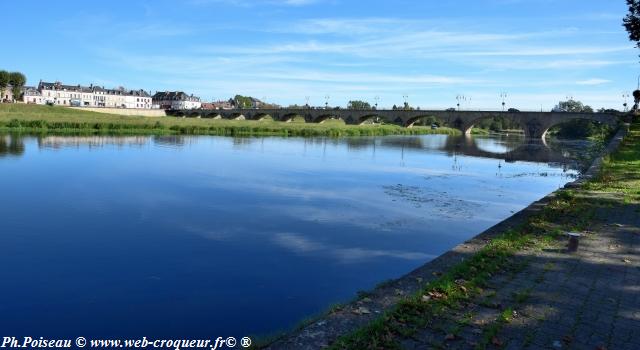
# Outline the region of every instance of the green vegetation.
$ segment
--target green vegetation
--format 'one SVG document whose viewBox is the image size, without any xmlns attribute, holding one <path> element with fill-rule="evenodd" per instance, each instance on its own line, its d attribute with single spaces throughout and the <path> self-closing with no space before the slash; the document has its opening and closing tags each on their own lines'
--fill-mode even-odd
<svg viewBox="0 0 640 350">
<path fill-rule="evenodd" d="M 519 123 L 509 118 L 506 118 L 502 116 L 496 116 L 498 117 L 489 118 L 482 120 L 474 126 L 474 129 L 480 129 L 487 130 L 495 132 L 502 132 L 508 130 L 521 130 Z"/>
<path fill-rule="evenodd" d="M 627 0 L 627 4 L 629 9 L 629 13 L 625 17 L 623 21 L 623 25 L 624 25 L 629 34 L 629 39 L 636 42 L 637 46 L 640 47 L 640 0 Z"/>
<path fill-rule="evenodd" d="M 347 109 L 365 110 L 369 110 L 373 108 L 371 106 L 368 102 L 359 100 L 353 100 L 348 102 Z"/>
<path fill-rule="evenodd" d="M 12 94 L 16 100 L 19 99 L 22 89 L 26 83 L 26 79 L 25 75 L 19 72 L 8 72 L 0 69 L 0 95 L 10 84 L 12 87 Z M 2 99 L 0 96 L 0 103 Z"/>
<path fill-rule="evenodd" d="M 550 133 L 555 135 L 560 138 L 587 138 L 604 139 L 614 131 L 607 125 L 601 125 L 588 120 L 573 120 L 566 123 L 564 123 L 550 130 Z M 568 99 L 570 100 L 560 102 L 554 109 L 567 112 L 594 113 L 591 107 L 573 99 Z"/>
<path fill-rule="evenodd" d="M 249 96 L 235 95 L 234 98 L 229 101 L 234 105 L 240 108 L 250 109 L 258 107 L 263 108 L 277 108 L 278 106 L 274 104 L 270 104 L 253 97 Z"/>
<path fill-rule="evenodd" d="M 605 160 L 600 176 L 586 184 L 581 190 L 559 190 L 541 212 L 529 218 L 527 222 L 516 228 L 494 238 L 480 251 L 452 268 L 434 281 L 428 283 L 417 293 L 401 301 L 394 307 L 367 325 L 339 339 L 332 345 L 331 349 L 396 349 L 401 346 L 397 341 L 404 337 L 410 337 L 433 322 L 440 316 L 462 309 L 464 303 L 479 303 L 489 278 L 497 272 L 513 269 L 513 255 L 523 249 L 543 249 L 550 246 L 557 246 L 563 231 L 584 230 L 590 228 L 596 208 L 600 205 L 624 205 L 630 202 L 640 203 L 640 122 L 635 122 L 632 126 L 631 130 L 618 151 Z M 487 347 L 504 324 L 510 322 L 512 307 L 523 302 L 528 298 L 530 291 L 524 290 L 513 295 L 514 305 L 506 307 L 496 320 L 483 328 L 483 341 L 475 347 L 482 350 Z M 612 195 L 622 195 L 624 200 L 611 202 Z"/>
<path fill-rule="evenodd" d="M 10 83 L 12 86 L 12 93 L 13 95 L 15 100 L 18 100 L 20 97 L 22 89 L 24 86 L 26 82 L 26 76 L 23 74 L 19 72 L 12 72 L 9 74 L 10 78 Z"/>
<path fill-rule="evenodd" d="M 608 157 L 603 165 L 603 169 L 596 181 L 588 182 L 587 187 L 588 189 L 595 192 L 617 193 L 622 195 L 625 203 L 640 203 L 640 121 L 636 121 L 633 125 L 621 148 L 616 152 Z"/>
<path fill-rule="evenodd" d="M 9 72 L 2 70 L 0 70 L 0 94 L 5 90 L 8 85 L 10 81 L 10 77 Z"/>
<path fill-rule="evenodd" d="M 268 120 L 258 121 L 243 121 L 164 117 L 138 117 L 104 114 L 61 107 L 17 104 L 0 105 L 0 131 L 29 132 L 42 132 L 68 134 L 86 133 L 129 134 L 178 134 L 201 135 L 242 136 L 328 136 L 332 137 L 351 136 L 366 136 L 412 134 L 460 134 L 456 129 L 442 128 L 435 130 L 420 127 L 406 128 L 394 125 L 348 125 L 335 121 L 328 121 L 322 124 L 310 124 L 297 122 L 287 123 Z"/>
<path fill-rule="evenodd" d="M 239 107 L 242 108 L 253 108 L 254 106 L 254 99 L 248 96 L 236 95 L 233 99 L 234 104 Z"/>
<path fill-rule="evenodd" d="M 640 0 L 627 0 L 627 2 L 629 13 L 624 17 L 623 24 L 629 34 L 629 40 L 635 42 L 637 47 L 640 48 Z M 640 102 L 640 90 L 636 90 L 633 92 L 634 102 L 634 110 L 638 110 L 638 106 Z"/>
<path fill-rule="evenodd" d="M 414 110 L 415 108 L 410 106 L 408 102 L 404 102 L 403 106 L 401 107 L 396 106 L 395 103 L 392 107 L 392 110 Z"/>
</svg>

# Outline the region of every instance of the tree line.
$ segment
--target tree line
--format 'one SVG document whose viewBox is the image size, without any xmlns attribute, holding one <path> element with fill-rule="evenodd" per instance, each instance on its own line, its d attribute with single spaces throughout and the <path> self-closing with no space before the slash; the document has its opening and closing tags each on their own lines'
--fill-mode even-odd
<svg viewBox="0 0 640 350">
<path fill-rule="evenodd" d="M 11 90 L 14 97 L 14 99 L 18 99 L 24 86 L 26 83 L 26 77 L 23 73 L 19 72 L 9 72 L 4 70 L 0 70 L 0 93 L 6 90 L 7 86 L 11 86 Z"/>
</svg>

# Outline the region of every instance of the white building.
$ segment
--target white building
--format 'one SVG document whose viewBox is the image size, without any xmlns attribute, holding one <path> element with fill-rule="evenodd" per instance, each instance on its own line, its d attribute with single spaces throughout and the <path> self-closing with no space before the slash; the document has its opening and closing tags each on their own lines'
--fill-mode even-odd
<svg viewBox="0 0 640 350">
<path fill-rule="evenodd" d="M 182 91 L 170 92 L 167 91 L 163 92 L 157 92 L 153 97 L 153 104 L 158 106 L 162 109 L 171 109 L 175 110 L 184 109 L 200 109 L 202 105 L 199 97 L 193 95 L 188 95 Z"/>
<path fill-rule="evenodd" d="M 65 106 L 90 107 L 122 108 L 141 109 L 152 109 L 152 98 L 145 90 L 127 90 L 121 87 L 116 89 L 108 89 L 98 86 L 64 85 L 59 82 L 52 83 L 40 82 L 37 89 L 41 94 L 43 103 Z"/>
<path fill-rule="evenodd" d="M 33 87 L 24 87 L 23 92 L 23 102 L 29 104 L 44 104 L 45 102 L 44 98 L 43 98 L 41 93 L 37 88 Z"/>
</svg>

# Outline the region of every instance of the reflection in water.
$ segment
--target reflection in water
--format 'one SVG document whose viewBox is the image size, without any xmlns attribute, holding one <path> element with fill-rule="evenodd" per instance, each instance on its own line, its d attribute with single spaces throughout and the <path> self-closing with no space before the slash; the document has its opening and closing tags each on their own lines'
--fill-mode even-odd
<svg viewBox="0 0 640 350">
<path fill-rule="evenodd" d="M 186 141 L 187 137 L 179 135 L 163 135 L 161 136 L 153 136 L 153 141 L 155 145 L 162 146 L 174 147 L 176 148 L 184 146 Z"/>
<path fill-rule="evenodd" d="M 578 145 L 574 142 L 556 140 L 552 143 L 555 147 L 548 147 L 546 143 L 536 140 L 528 140 L 521 136 L 493 136 L 489 137 L 464 135 L 464 136 L 433 135 L 433 137 L 426 138 L 413 136 L 409 137 L 388 137 L 379 139 L 380 146 L 390 147 L 411 150 L 442 151 L 454 158 L 454 168 L 458 168 L 458 156 L 462 155 L 466 156 L 497 159 L 507 162 L 525 161 L 546 163 L 558 167 L 567 167 L 571 169 L 581 169 L 584 165 L 580 158 L 580 151 L 584 152 L 585 148 L 591 145 L 588 141 L 583 141 Z M 563 148 L 565 144 L 574 147 Z"/>
<path fill-rule="evenodd" d="M 544 146 L 544 144 L 536 140 L 527 140 L 521 136 L 514 136 L 501 135 L 497 136 L 493 136 L 489 138 L 483 138 L 482 136 L 474 137 L 469 136 L 465 137 L 465 142 L 473 143 L 478 150 L 495 154 L 505 154 L 513 151 L 525 143 L 535 143 Z"/>
<path fill-rule="evenodd" d="M 25 151 L 25 147 L 21 137 L 14 135 L 0 135 L 0 157 L 13 156 L 21 156 Z"/>
<path fill-rule="evenodd" d="M 6 248 L 0 256 L 0 277 L 0 329 L 6 333 L 58 337 L 66 336 L 188 338 L 211 337 L 211 330 L 231 336 L 272 332 L 289 327 L 303 318 L 326 309 L 330 304 L 350 300 L 357 291 L 370 289 L 382 280 L 401 276 L 566 183 L 576 172 L 547 164 L 558 154 L 570 161 L 573 154 L 559 143 L 546 147 L 524 143 L 521 139 L 479 138 L 427 135 L 355 138 L 235 138 L 196 136 L 122 137 L 0 137 L 0 155 L 21 155 L 20 162 L 0 158 L 3 224 L 0 245 Z"/>
<path fill-rule="evenodd" d="M 382 146 L 398 148 L 409 149 L 425 149 L 436 150 L 433 144 L 425 144 L 423 138 L 419 137 L 412 136 L 408 137 L 398 137 L 392 136 L 388 138 L 384 138 L 380 139 L 380 145 Z M 448 139 L 448 135 L 436 135 L 440 138 L 445 140 Z"/>
<path fill-rule="evenodd" d="M 472 136 L 431 135 L 427 136 L 395 136 L 346 138 L 342 139 L 328 138 L 308 138 L 298 139 L 303 145 L 303 152 L 309 146 L 323 145 L 323 157 L 326 157 L 327 145 L 335 147 L 345 143 L 349 151 L 371 151 L 374 156 L 376 147 L 401 149 L 401 159 L 404 159 L 404 151 L 442 151 L 454 158 L 452 169 L 459 169 L 458 156 L 467 156 L 496 159 L 508 162 L 525 161 L 546 163 L 553 166 L 569 169 L 583 169 L 592 157 L 595 147 L 592 142 L 585 140 L 562 140 L 552 139 L 548 143 L 535 140 L 528 140 L 518 135 Z M 49 136 L 38 138 L 38 146 L 42 149 L 86 146 L 90 148 L 97 148 L 109 145 L 124 146 L 140 146 L 148 144 L 151 139 L 155 145 L 178 148 L 197 142 L 203 137 L 196 136 L 164 135 L 150 137 L 138 136 Z M 24 154 L 24 145 L 19 136 L 3 136 L 0 140 L 0 155 L 11 155 L 18 156 Z M 259 143 L 263 152 L 265 138 L 235 137 L 232 140 L 233 148 L 239 150 L 248 149 Z"/>
<path fill-rule="evenodd" d="M 93 135 L 91 136 L 45 136 L 38 139 L 38 144 L 40 148 L 46 149 L 77 148 L 84 146 L 91 148 L 100 148 L 108 145 L 125 146 L 141 146 L 147 144 L 149 138 L 145 136 L 99 136 Z"/>
<path fill-rule="evenodd" d="M 159 136 L 153 136 L 153 144 L 163 148 L 178 149 L 195 144 L 200 140 L 201 136 L 195 136 L 173 135 L 163 135 Z"/>
</svg>

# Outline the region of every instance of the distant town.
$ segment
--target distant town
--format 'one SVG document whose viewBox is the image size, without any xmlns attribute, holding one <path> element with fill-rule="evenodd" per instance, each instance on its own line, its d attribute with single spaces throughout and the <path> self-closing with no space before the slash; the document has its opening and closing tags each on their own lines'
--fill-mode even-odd
<svg viewBox="0 0 640 350">
<path fill-rule="evenodd" d="M 67 85 L 59 81 L 51 82 L 40 81 L 37 86 L 25 86 L 26 78 L 21 72 L 9 72 L 0 70 L 0 103 L 13 103 L 18 102 L 28 104 L 90 108 L 145 110 L 156 110 L 145 114 L 160 112 L 164 110 L 224 110 L 240 108 L 245 109 L 279 109 L 283 106 L 266 102 L 256 98 L 248 96 L 237 95 L 227 100 L 205 102 L 198 96 L 181 91 L 159 91 L 152 94 L 142 89 L 128 89 L 124 87 L 110 88 L 92 84 L 85 86 L 80 84 L 74 85 Z M 568 100 L 559 102 L 551 111 L 556 112 L 584 112 L 591 113 L 595 111 L 592 107 L 583 104 L 568 96 Z M 365 101 L 357 100 L 351 100 L 347 105 L 347 109 L 358 110 L 378 110 L 377 97 L 376 103 L 372 105 Z M 420 110 L 420 106 L 412 106 L 405 100 L 403 105 L 393 105 L 392 110 Z M 633 92 L 634 103 L 631 110 L 637 110 L 640 102 L 640 89 Z M 461 110 L 461 104 L 466 98 L 462 96 L 456 96 L 457 103 L 455 107 L 450 107 L 445 111 L 452 111 Z M 311 108 L 329 109 L 328 100 L 323 107 L 312 107 L 307 104 L 303 106 L 293 105 L 287 106 L 292 109 Z M 516 108 L 505 108 L 506 94 L 501 94 L 502 102 L 502 111 L 513 112 L 521 112 Z M 605 113 L 618 113 L 622 111 L 614 109 L 600 108 L 596 112 Z M 630 108 L 627 99 L 630 95 L 624 95 L 623 112 L 627 112 Z M 331 109 L 340 109 L 339 106 Z"/>
<path fill-rule="evenodd" d="M 193 109 L 203 109 L 208 110 L 241 108 L 258 108 L 262 107 L 277 108 L 281 106 L 266 103 L 256 98 L 237 95 L 227 100 L 203 102 L 200 97 L 181 91 L 159 91 L 152 95 L 143 89 L 128 89 L 121 87 L 111 89 L 92 84 L 88 86 L 63 84 L 62 82 L 48 82 L 40 81 L 37 86 L 27 86 L 17 87 L 7 84 L 4 88 L 0 86 L 1 102 L 7 103 L 14 102 L 20 102 L 28 104 L 50 105 L 74 107 L 101 108 L 144 109 L 186 110 Z"/>
</svg>

